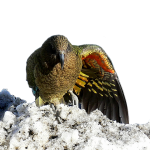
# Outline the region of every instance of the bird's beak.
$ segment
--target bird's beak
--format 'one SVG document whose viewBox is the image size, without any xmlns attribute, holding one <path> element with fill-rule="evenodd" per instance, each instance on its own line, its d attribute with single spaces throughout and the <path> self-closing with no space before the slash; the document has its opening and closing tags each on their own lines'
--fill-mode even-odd
<svg viewBox="0 0 150 150">
<path fill-rule="evenodd" d="M 59 55 L 61 66 L 61 67 L 63 71 L 64 61 L 64 54 L 63 53 L 59 53 Z"/>
</svg>

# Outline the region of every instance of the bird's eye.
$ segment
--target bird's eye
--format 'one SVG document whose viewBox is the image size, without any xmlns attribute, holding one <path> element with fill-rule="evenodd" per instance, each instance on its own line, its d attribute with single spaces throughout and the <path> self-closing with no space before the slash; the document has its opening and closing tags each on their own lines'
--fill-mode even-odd
<svg viewBox="0 0 150 150">
<path fill-rule="evenodd" d="M 46 51 L 52 54 L 55 54 L 56 52 L 55 48 L 54 47 L 54 46 L 49 43 L 46 47 Z"/>
</svg>

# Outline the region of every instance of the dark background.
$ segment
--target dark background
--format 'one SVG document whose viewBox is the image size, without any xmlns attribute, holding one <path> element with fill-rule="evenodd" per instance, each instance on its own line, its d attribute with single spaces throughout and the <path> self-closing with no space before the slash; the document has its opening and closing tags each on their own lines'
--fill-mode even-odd
<svg viewBox="0 0 150 150">
<path fill-rule="evenodd" d="M 99 32 L 88 33 L 88 31 L 84 33 L 74 32 L 60 32 L 59 30 L 56 32 L 46 31 L 43 29 L 42 31 L 34 30 L 27 30 L 21 29 L 25 31 L 17 35 L 15 34 L 9 35 L 3 39 L 6 43 L 2 49 L 1 58 L 0 63 L 1 61 L 1 88 L 8 88 L 11 94 L 31 102 L 35 100 L 25 80 L 25 61 L 32 51 L 39 47 L 44 40 L 49 36 L 53 34 L 62 34 L 66 35 L 73 44 L 77 44 L 92 43 L 100 45 L 104 48 L 111 58 L 118 74 L 121 82 L 123 86 L 128 103 L 129 108 L 130 120 L 131 123 L 146 123 L 150 119 L 149 94 L 149 83 L 148 76 L 149 78 L 148 67 L 148 56 L 147 49 L 141 46 L 143 37 L 136 35 L 131 36 L 127 34 L 121 35 L 116 35 L 109 36 Z M 103 37 L 106 36 L 107 39 Z M 28 47 L 27 51 L 25 49 Z"/>
</svg>

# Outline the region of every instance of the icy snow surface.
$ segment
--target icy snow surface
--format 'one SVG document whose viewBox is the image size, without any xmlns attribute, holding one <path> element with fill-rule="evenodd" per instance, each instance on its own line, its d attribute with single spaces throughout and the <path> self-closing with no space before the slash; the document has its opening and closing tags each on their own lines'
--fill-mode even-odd
<svg viewBox="0 0 150 150">
<path fill-rule="evenodd" d="M 6 109 L 10 111 L 6 111 L 3 118 L 0 122 L 0 150 L 53 150 L 57 149 L 62 150 L 64 149 L 69 150 L 129 150 L 150 150 L 150 123 L 140 125 L 138 124 L 132 124 L 126 125 L 117 123 L 106 118 L 101 112 L 97 110 L 93 112 L 89 115 L 83 110 L 78 109 L 76 106 L 70 107 L 62 104 L 57 106 L 56 110 L 52 110 L 52 109 L 49 105 L 40 107 L 41 108 L 36 107 L 35 103 L 22 103 L 26 101 L 18 101 L 16 102 L 14 97 L 5 91 L 8 95 L 3 96 L 3 101 L 5 96 L 11 99 L 11 107 Z M 1 96 L 4 91 L 1 91 L 0 96 Z"/>
</svg>

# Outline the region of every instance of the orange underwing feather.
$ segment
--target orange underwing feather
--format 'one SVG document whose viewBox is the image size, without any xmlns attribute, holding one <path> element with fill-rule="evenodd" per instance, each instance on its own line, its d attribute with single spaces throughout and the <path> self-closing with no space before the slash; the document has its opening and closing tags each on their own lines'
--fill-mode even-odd
<svg viewBox="0 0 150 150">
<path fill-rule="evenodd" d="M 110 68 L 108 60 L 105 56 L 104 54 L 99 55 L 101 54 L 94 52 L 89 55 L 85 57 L 83 55 L 82 60 L 83 60 L 87 63 L 90 63 L 93 68 L 96 68 L 96 66 L 95 66 L 91 63 L 92 61 L 90 60 L 96 60 L 99 65 L 106 71 L 112 73 L 116 72 L 113 70 L 115 69 Z"/>
</svg>

